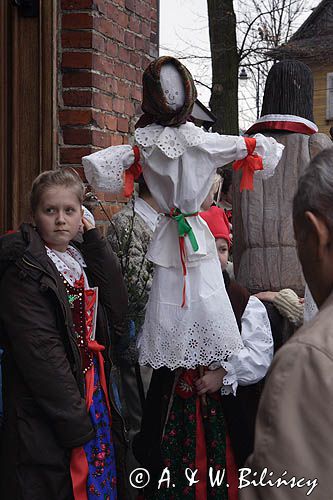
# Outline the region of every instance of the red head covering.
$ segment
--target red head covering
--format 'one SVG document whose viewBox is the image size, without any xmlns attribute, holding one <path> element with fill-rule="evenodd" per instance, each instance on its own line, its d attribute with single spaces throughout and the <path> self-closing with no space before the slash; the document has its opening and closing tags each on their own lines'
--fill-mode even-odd
<svg viewBox="0 0 333 500">
<path fill-rule="evenodd" d="M 204 212 L 200 212 L 200 215 L 206 222 L 215 239 L 222 238 L 226 240 L 229 248 L 231 244 L 230 235 L 230 226 L 226 215 L 223 209 L 213 205 L 210 209 Z"/>
</svg>

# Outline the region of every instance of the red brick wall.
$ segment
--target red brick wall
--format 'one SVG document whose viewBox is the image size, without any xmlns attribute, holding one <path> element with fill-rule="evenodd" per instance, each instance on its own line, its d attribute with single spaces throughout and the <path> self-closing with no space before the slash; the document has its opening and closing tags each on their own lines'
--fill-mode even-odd
<svg viewBox="0 0 333 500">
<path fill-rule="evenodd" d="M 128 142 L 137 116 L 141 113 L 140 105 L 142 90 L 141 83 L 143 71 L 152 59 L 158 56 L 158 0 L 58 0 L 60 4 L 59 12 L 58 73 L 58 166 L 73 166 L 82 176 L 81 157 L 98 149 Z M 104 204 L 109 216 L 120 208 L 116 204 L 126 200 L 107 196 Z M 102 222 L 107 217 L 97 208 L 94 216 Z"/>
</svg>

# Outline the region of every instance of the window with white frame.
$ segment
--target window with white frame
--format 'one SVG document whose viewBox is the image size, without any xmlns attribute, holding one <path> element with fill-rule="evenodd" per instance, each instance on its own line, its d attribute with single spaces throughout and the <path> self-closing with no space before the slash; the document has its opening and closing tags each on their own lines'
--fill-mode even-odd
<svg viewBox="0 0 333 500">
<path fill-rule="evenodd" d="M 327 74 L 327 100 L 326 115 L 326 119 L 329 120 L 333 120 L 333 72 Z"/>
</svg>

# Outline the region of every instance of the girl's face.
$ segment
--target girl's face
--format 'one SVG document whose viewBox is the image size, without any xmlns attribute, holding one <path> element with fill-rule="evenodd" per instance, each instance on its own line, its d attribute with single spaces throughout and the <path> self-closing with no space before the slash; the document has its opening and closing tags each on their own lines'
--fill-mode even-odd
<svg viewBox="0 0 333 500">
<path fill-rule="evenodd" d="M 222 238 L 217 238 L 215 241 L 218 255 L 222 270 L 222 271 L 226 270 L 227 266 L 228 259 L 229 253 L 228 244 L 226 240 Z"/>
<path fill-rule="evenodd" d="M 82 219 L 82 211 L 81 204 L 73 188 L 62 186 L 57 186 L 47 189 L 43 192 L 36 210 L 34 214 L 34 220 L 39 234 L 47 246 L 52 249 L 63 252 L 67 249 L 69 243 L 75 236 L 78 232 Z"/>
</svg>

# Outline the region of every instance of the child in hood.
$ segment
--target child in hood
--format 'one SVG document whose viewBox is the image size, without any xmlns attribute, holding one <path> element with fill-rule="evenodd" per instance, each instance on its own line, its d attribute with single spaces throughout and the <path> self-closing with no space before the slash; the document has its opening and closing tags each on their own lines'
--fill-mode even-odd
<svg viewBox="0 0 333 500">
<path fill-rule="evenodd" d="M 259 382 L 264 378 L 273 358 L 273 338 L 268 315 L 265 307 L 258 298 L 249 294 L 248 290 L 229 277 L 226 269 L 231 245 L 229 222 L 225 213 L 221 208 L 214 206 L 207 211 L 199 213 L 206 222 L 214 237 L 217 251 L 227 291 L 237 322 L 244 346 L 238 353 L 231 355 L 226 363 L 222 363 L 222 367 L 215 363 L 210 366 L 210 370 L 195 383 L 199 395 L 207 393 L 211 394 L 226 386 L 231 386 L 233 390 L 233 395 L 222 397 L 222 403 L 223 411 L 231 441 L 231 445 L 238 467 L 244 466 L 245 461 L 252 451 L 254 443 L 254 426 L 261 389 Z"/>
</svg>

